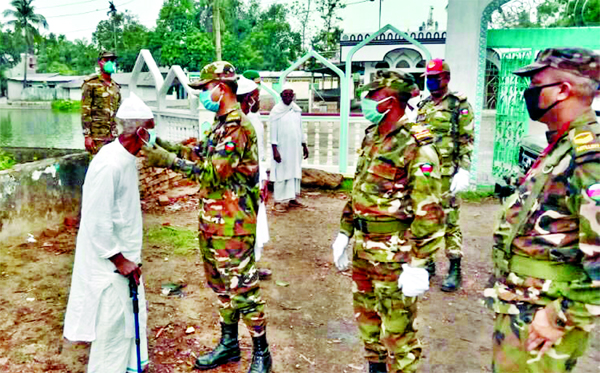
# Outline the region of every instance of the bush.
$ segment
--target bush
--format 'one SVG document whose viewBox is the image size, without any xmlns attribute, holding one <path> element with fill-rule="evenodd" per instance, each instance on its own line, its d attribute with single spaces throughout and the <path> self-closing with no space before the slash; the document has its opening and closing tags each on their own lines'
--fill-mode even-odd
<svg viewBox="0 0 600 373">
<path fill-rule="evenodd" d="M 1 149 L 0 150 L 0 170 L 4 170 L 12 168 L 16 163 L 16 161 L 13 156 L 12 154 L 8 153 Z"/>
<path fill-rule="evenodd" d="M 81 109 L 81 101 L 69 100 L 56 100 L 52 101 L 51 106 L 54 111 L 65 112 L 79 112 Z"/>
</svg>

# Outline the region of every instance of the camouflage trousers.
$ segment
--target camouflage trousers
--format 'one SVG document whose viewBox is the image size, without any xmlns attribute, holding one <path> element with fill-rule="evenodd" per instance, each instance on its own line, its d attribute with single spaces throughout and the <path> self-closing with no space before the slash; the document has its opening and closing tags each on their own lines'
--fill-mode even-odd
<svg viewBox="0 0 600 373">
<path fill-rule="evenodd" d="M 576 328 L 567 332 L 557 344 L 539 359 L 533 353 L 526 350 L 526 343 L 529 333 L 529 326 L 533 319 L 535 309 L 531 306 L 529 310 L 522 310 L 519 315 L 496 314 L 493 337 L 492 373 L 552 373 L 569 372 L 573 370 L 579 357 L 585 353 L 589 339 L 589 332 Z"/>
<path fill-rule="evenodd" d="M 448 259 L 458 259 L 463 256 L 462 249 L 462 233 L 459 224 L 459 213 L 460 207 L 457 198 L 450 193 L 450 187 L 452 180 L 452 176 L 442 176 L 442 205 L 446 218 L 446 228 L 444 240 L 445 244 L 445 254 Z"/>
<path fill-rule="evenodd" d="M 242 318 L 249 330 L 252 337 L 257 337 L 264 334 L 266 322 L 265 311 L 265 304 L 261 297 L 259 283 L 254 254 L 255 236 L 253 235 L 226 237 L 207 235 L 200 231 L 199 237 L 200 249 L 203 259 L 205 273 L 208 285 L 217 294 L 219 301 L 219 306 L 220 321 L 225 324 L 236 324 Z"/>
<path fill-rule="evenodd" d="M 353 281 L 353 300 L 354 314 L 357 322 L 360 335 L 365 347 L 365 356 L 368 362 L 387 362 L 388 372 L 415 372 L 418 367 L 422 346 L 416 335 L 417 331 L 414 323 L 417 311 L 417 297 L 405 297 L 399 289 L 397 284 L 398 278 L 402 271 L 401 263 L 390 263 L 374 262 L 360 258 L 355 255 L 353 259 L 352 275 Z"/>
</svg>

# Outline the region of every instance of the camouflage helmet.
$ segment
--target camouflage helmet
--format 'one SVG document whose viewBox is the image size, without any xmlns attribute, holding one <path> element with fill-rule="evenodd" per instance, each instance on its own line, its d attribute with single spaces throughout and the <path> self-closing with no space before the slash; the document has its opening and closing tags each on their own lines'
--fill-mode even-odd
<svg viewBox="0 0 600 373">
<path fill-rule="evenodd" d="M 228 62 L 224 61 L 215 61 L 203 67 L 200 73 L 200 78 L 197 80 L 189 84 L 190 88 L 199 89 L 211 81 L 218 80 L 222 81 L 227 80 L 236 80 L 236 76 L 235 67 Z"/>
<path fill-rule="evenodd" d="M 101 51 L 99 54 L 98 59 L 106 58 L 109 59 L 116 59 L 117 57 L 117 56 L 114 52 L 110 51 Z"/>
<path fill-rule="evenodd" d="M 528 77 L 533 76 L 545 68 L 550 67 L 571 73 L 579 76 L 584 77 L 600 82 L 600 55 L 591 50 L 582 48 L 548 48 L 539 53 L 535 61 L 531 64 L 512 72 L 519 76 Z"/>
<path fill-rule="evenodd" d="M 388 87 L 398 92 L 399 96 L 404 100 L 408 101 L 413 95 L 415 91 L 418 91 L 418 87 L 413 76 L 402 72 L 377 70 L 375 79 L 369 83 L 360 87 L 358 90 L 359 93 L 376 91 L 377 90 Z"/>
</svg>

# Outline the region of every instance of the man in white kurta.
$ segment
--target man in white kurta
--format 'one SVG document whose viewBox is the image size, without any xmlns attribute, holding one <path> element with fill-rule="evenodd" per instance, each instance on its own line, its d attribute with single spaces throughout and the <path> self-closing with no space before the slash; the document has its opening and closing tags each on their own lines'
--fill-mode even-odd
<svg viewBox="0 0 600 373">
<path fill-rule="evenodd" d="M 77 240 L 71 287 L 64 325 L 64 337 L 71 341 L 92 341 L 87 373 L 114 373 L 137 372 L 137 359 L 133 307 L 129 289 L 129 276 L 139 283 L 139 324 L 142 366 L 147 366 L 148 360 L 146 329 L 147 317 L 144 287 L 141 278 L 142 220 L 135 155 L 145 143 L 152 142 L 154 123 L 150 109 L 138 97 L 130 97 L 124 101 L 117 114 L 117 118 L 123 126 L 123 133 L 113 142 L 104 146 L 92 160 L 87 171 L 83 187 L 81 220 Z"/>
<path fill-rule="evenodd" d="M 274 190 L 275 208 L 279 211 L 285 211 L 286 206 L 303 206 L 295 199 L 299 196 L 302 174 L 302 158 L 308 158 L 308 149 L 306 145 L 306 135 L 303 131 L 302 127 L 301 110 L 294 101 L 294 92 L 290 85 L 286 84 L 281 93 L 282 102 L 278 103 L 272 110 L 269 117 L 271 142 L 273 153 L 273 157 L 270 178 L 274 183 Z"/>
</svg>

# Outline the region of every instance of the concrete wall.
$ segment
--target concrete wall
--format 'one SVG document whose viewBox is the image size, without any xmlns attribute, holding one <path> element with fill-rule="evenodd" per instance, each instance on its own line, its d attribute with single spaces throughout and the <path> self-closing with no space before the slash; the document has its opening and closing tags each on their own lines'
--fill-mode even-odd
<svg viewBox="0 0 600 373">
<path fill-rule="evenodd" d="M 79 213 L 81 198 L 81 190 L 90 156 L 86 153 L 77 153 L 57 158 L 51 158 L 29 163 L 17 164 L 13 169 L 0 171 L 0 238 L 12 236 L 21 236 L 26 237 L 28 233 L 37 232 L 62 221 L 65 216 L 75 216 Z"/>
</svg>

